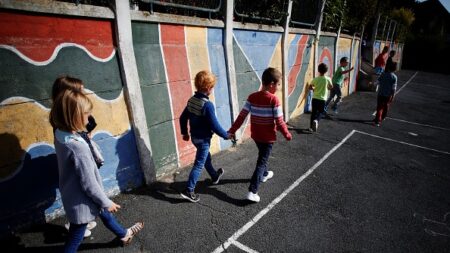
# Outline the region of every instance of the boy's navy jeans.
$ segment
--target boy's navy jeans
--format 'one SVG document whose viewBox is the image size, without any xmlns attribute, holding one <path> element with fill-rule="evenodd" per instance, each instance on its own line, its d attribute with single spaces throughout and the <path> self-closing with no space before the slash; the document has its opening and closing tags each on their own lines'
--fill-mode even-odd
<svg viewBox="0 0 450 253">
<path fill-rule="evenodd" d="M 326 111 L 330 103 L 336 95 L 336 99 L 334 102 L 333 107 L 332 105 L 332 110 L 337 110 L 338 108 L 338 106 L 342 99 L 342 93 L 341 88 L 339 85 L 335 84 L 333 84 L 333 88 L 331 89 L 329 98 L 328 99 L 325 104 L 325 111 Z"/>
<path fill-rule="evenodd" d="M 193 167 L 190 173 L 187 185 L 187 189 L 191 192 L 194 191 L 196 184 L 201 174 L 203 167 L 205 167 L 207 172 L 211 177 L 214 181 L 218 175 L 211 162 L 211 156 L 209 151 L 211 139 L 210 138 L 198 139 L 192 136 L 192 142 L 197 149 L 195 160 Z"/>
<path fill-rule="evenodd" d="M 87 224 L 76 224 L 70 223 L 68 238 L 65 244 L 64 253 L 73 253 L 77 252 L 77 250 L 83 239 Z M 128 231 L 122 227 L 117 221 L 113 215 L 106 209 L 102 209 L 99 215 L 104 225 L 112 232 L 118 237 L 121 238 L 125 237 Z"/>
<path fill-rule="evenodd" d="M 257 193 L 260 184 L 264 176 L 267 176 L 268 172 L 268 161 L 273 145 L 273 143 L 262 143 L 255 141 L 256 144 L 258 149 L 258 157 L 256 167 L 254 172 L 250 181 L 249 191 L 254 192 L 252 193 Z"/>
<path fill-rule="evenodd" d="M 312 109 L 310 123 L 312 127 L 312 121 L 316 120 L 320 121 L 320 120 L 324 114 L 325 110 L 325 106 L 326 100 L 312 99 Z"/>
</svg>

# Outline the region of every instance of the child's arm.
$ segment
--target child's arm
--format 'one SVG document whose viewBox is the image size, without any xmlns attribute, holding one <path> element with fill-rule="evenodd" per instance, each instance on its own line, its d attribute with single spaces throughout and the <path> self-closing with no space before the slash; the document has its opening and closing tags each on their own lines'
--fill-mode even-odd
<svg viewBox="0 0 450 253">
<path fill-rule="evenodd" d="M 213 106 L 212 102 L 208 102 L 206 103 L 205 104 L 205 115 L 206 117 L 209 121 L 211 125 L 212 131 L 224 139 L 229 139 L 229 134 L 223 129 L 218 121 L 216 116 L 215 113 L 214 104 Z"/>
<path fill-rule="evenodd" d="M 342 70 L 342 74 L 346 74 L 350 72 L 355 68 L 353 67 L 350 68 L 350 69 L 343 71 Z"/>
<path fill-rule="evenodd" d="M 181 115 L 179 120 L 180 124 L 181 133 L 183 136 L 183 140 L 188 141 L 189 141 L 189 137 L 187 125 L 188 121 L 188 110 L 186 106 L 182 114 Z"/>
<path fill-rule="evenodd" d="M 237 118 L 228 131 L 230 133 L 234 135 L 236 132 L 241 126 L 245 120 L 245 119 L 250 111 L 251 103 L 247 100 L 245 104 Z"/>
<path fill-rule="evenodd" d="M 278 130 L 282 133 L 286 140 L 290 141 L 292 138 L 292 136 L 290 132 L 288 131 L 287 126 L 283 118 L 283 114 L 282 109 L 280 105 L 279 105 L 275 107 L 274 108 L 274 117 L 276 125 Z"/>
</svg>

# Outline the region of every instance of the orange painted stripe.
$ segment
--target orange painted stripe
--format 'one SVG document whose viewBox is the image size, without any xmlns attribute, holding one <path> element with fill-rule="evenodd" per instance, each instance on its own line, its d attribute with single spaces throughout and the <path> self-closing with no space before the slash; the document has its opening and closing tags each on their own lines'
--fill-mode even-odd
<svg viewBox="0 0 450 253">
<path fill-rule="evenodd" d="M 288 81 L 288 94 L 291 95 L 291 94 L 294 90 L 297 82 L 298 75 L 301 70 L 303 57 L 304 50 L 307 44 L 308 39 L 309 35 L 301 35 L 301 37 L 299 41 L 298 42 L 298 46 L 297 55 L 293 66 L 289 74 Z"/>
<path fill-rule="evenodd" d="M 161 43 L 162 45 L 166 70 L 173 110 L 173 118 L 176 131 L 176 139 L 180 166 L 185 166 L 193 162 L 195 155 L 195 149 L 190 142 L 183 141 L 179 124 L 179 118 L 193 92 L 190 80 L 191 80 L 185 43 L 185 37 L 184 26 L 174 25 L 160 25 L 161 37 Z"/>
</svg>

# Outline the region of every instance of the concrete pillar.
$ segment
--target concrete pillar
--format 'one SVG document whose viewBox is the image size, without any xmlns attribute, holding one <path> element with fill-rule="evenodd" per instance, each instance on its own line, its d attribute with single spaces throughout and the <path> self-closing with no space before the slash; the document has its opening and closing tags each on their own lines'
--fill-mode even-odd
<svg viewBox="0 0 450 253">
<path fill-rule="evenodd" d="M 231 104 L 231 116 L 233 122 L 236 119 L 239 113 L 239 103 L 237 93 L 236 74 L 234 58 L 233 49 L 233 22 L 234 4 L 234 0 L 227 0 L 226 3 L 225 28 L 224 33 L 224 41 L 225 57 L 227 69 L 227 73 L 230 102 Z M 240 139 L 240 132 L 236 132 L 236 138 Z"/>
<path fill-rule="evenodd" d="M 124 91 L 131 120 L 131 124 L 134 131 L 135 138 L 139 155 L 141 168 L 144 174 L 145 183 L 148 184 L 154 181 L 156 174 L 153 159 L 143 102 L 133 45 L 132 38 L 131 22 L 129 0 L 115 0 L 116 24 L 116 35 L 120 62 L 120 66 L 122 77 L 125 87 Z"/>
<path fill-rule="evenodd" d="M 317 73 L 318 57 L 318 52 L 317 54 L 318 48 L 318 44 L 320 37 L 321 28 L 326 0 L 320 0 L 319 2 L 319 6 L 318 11 L 316 17 L 316 21 L 315 28 L 316 34 L 314 42 L 314 48 L 315 46 L 314 55 L 314 65 L 313 76 L 315 77 Z"/>
<path fill-rule="evenodd" d="M 289 27 L 291 16 L 293 0 L 289 0 L 288 5 L 287 15 L 284 26 L 284 31 L 282 37 L 282 73 L 283 77 L 282 84 L 283 104 L 283 108 L 284 120 L 287 122 L 289 119 L 289 114 L 288 83 L 288 79 L 289 71 L 288 60 L 289 46 L 287 42 L 288 41 L 289 31 Z"/>
</svg>

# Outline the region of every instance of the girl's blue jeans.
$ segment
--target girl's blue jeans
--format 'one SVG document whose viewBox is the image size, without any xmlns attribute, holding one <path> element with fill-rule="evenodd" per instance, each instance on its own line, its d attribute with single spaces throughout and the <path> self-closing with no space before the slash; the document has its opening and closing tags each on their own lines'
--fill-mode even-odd
<svg viewBox="0 0 450 253">
<path fill-rule="evenodd" d="M 77 250 L 83 239 L 87 224 L 76 224 L 70 223 L 69 233 L 68 238 L 65 244 L 64 253 L 73 253 L 77 252 Z M 121 238 L 125 237 L 128 231 L 122 227 L 117 221 L 113 215 L 106 209 L 101 209 L 99 216 L 106 227 L 118 237 Z"/>
</svg>

